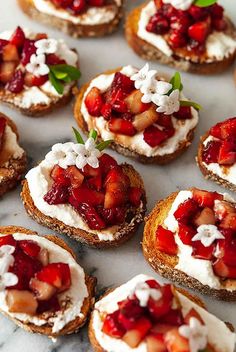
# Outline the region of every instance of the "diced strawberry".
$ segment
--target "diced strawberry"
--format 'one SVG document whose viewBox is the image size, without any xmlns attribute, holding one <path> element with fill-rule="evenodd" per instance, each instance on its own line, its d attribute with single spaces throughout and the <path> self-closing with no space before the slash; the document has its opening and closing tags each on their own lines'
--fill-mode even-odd
<svg viewBox="0 0 236 352">
<path fill-rule="evenodd" d="M 210 208 L 206 207 L 201 210 L 201 211 L 194 219 L 194 223 L 197 227 L 203 225 L 203 224 L 208 225 L 215 225 L 216 221 L 216 217 L 215 219 L 214 211 Z"/>
<path fill-rule="evenodd" d="M 88 225 L 91 228 L 89 229 L 100 230 L 106 228 L 106 224 L 104 220 L 100 217 L 98 213 L 95 209 L 95 208 L 86 203 L 80 203 L 76 208 L 83 219 Z"/>
<path fill-rule="evenodd" d="M 116 225 L 124 223 L 126 217 L 127 209 L 128 208 L 124 207 L 120 206 L 121 207 L 106 208 L 108 209 L 98 207 L 97 210 L 99 214 L 103 218 L 107 225 L 113 226 L 111 225 Z"/>
<path fill-rule="evenodd" d="M 163 334 L 152 334 L 152 333 L 148 335 L 146 339 L 147 347 L 147 352 L 167 352 L 166 346 L 164 340 Z"/>
<path fill-rule="evenodd" d="M 183 243 L 183 244 L 187 245 L 191 245 L 192 243 L 192 238 L 196 233 L 196 232 L 192 226 L 181 223 L 179 223 L 179 230 L 178 234 L 180 238 Z"/>
<path fill-rule="evenodd" d="M 222 142 L 219 152 L 218 161 L 218 163 L 221 165 L 233 165 L 236 161 L 236 145 L 235 140 L 233 141 L 234 140 L 230 141 L 226 140 Z"/>
<path fill-rule="evenodd" d="M 129 177 L 125 174 L 120 166 L 115 166 L 117 167 L 113 167 L 108 173 L 105 180 L 105 186 L 108 187 L 109 185 L 116 184 L 120 184 L 120 186 L 124 191 L 127 190 L 128 187 L 130 187 L 130 181 Z"/>
<path fill-rule="evenodd" d="M 134 90 L 132 93 L 125 98 L 125 101 L 127 105 L 129 111 L 133 114 L 139 114 L 147 110 L 151 107 L 151 104 L 149 103 L 143 103 L 141 100 L 141 99 L 143 95 L 140 91 L 141 90 Z"/>
<path fill-rule="evenodd" d="M 20 247 L 23 251 L 24 253 L 31 257 L 36 258 L 38 257 L 39 253 L 41 248 L 40 247 L 36 242 L 29 240 L 22 240 L 17 242 Z"/>
<path fill-rule="evenodd" d="M 214 4 L 209 8 L 212 16 L 214 18 L 222 18 L 224 13 L 224 8 L 220 5 L 217 3 Z"/>
<path fill-rule="evenodd" d="M 101 173 L 101 169 L 100 167 L 96 168 L 91 167 L 88 163 L 83 169 L 83 173 L 85 177 L 96 177 L 100 175 Z"/>
<path fill-rule="evenodd" d="M 139 131 L 139 132 L 144 130 L 155 123 L 159 118 L 159 115 L 154 108 L 151 108 L 139 114 L 135 115 L 134 119 L 133 124 L 137 131 Z"/>
<path fill-rule="evenodd" d="M 233 235 L 231 239 L 222 240 L 218 241 L 218 249 L 220 252 L 220 256 L 218 253 L 217 258 L 222 258 L 222 259 L 226 265 L 232 266 L 236 266 L 236 258 L 235 254 L 236 248 L 236 239 Z"/>
<path fill-rule="evenodd" d="M 160 113 L 159 114 L 158 120 L 157 124 L 165 128 L 165 130 L 171 130 L 173 129 L 173 125 L 172 121 L 171 116 Z"/>
<path fill-rule="evenodd" d="M 112 114 L 112 105 L 110 103 L 106 103 L 102 106 L 101 111 L 101 115 L 107 120 L 109 120 L 111 118 Z"/>
<path fill-rule="evenodd" d="M 208 14 L 208 12 L 206 8 L 197 6 L 195 5 L 191 5 L 191 6 L 188 11 L 191 16 L 192 16 L 195 21 L 198 21 L 204 19 Z"/>
<path fill-rule="evenodd" d="M 154 126 L 148 126 L 150 127 L 146 128 L 143 134 L 143 138 L 146 143 L 153 148 L 156 147 L 161 144 L 169 138 L 167 132 L 160 129 Z"/>
<path fill-rule="evenodd" d="M 154 279 L 150 279 L 145 281 L 148 285 L 150 288 L 160 289 L 163 287 Z"/>
<path fill-rule="evenodd" d="M 226 18 L 216 18 L 212 20 L 212 25 L 214 29 L 218 31 L 222 31 L 226 30 L 226 29 L 228 25 L 228 24 L 225 19 Z"/>
<path fill-rule="evenodd" d="M 188 30 L 188 29 L 192 22 L 191 18 L 188 13 L 187 11 L 180 11 L 175 15 L 177 16 L 172 16 L 170 20 L 170 28 L 173 30 L 175 30 L 180 33 L 185 35 Z"/>
<path fill-rule="evenodd" d="M 135 205 L 133 206 L 138 207 L 140 205 L 142 194 L 143 196 L 143 190 L 141 188 L 135 187 L 131 187 L 129 191 L 129 199 L 132 205 Z"/>
<path fill-rule="evenodd" d="M 181 311 L 178 309 L 170 309 L 170 310 L 166 315 L 161 318 L 161 320 L 163 323 L 175 326 L 179 326 L 183 324 L 183 317 Z"/>
<path fill-rule="evenodd" d="M 70 181 L 70 183 L 73 188 L 77 188 L 81 186 L 84 180 L 84 176 L 79 170 L 76 166 L 69 166 L 65 171 L 66 178 L 67 177 Z"/>
<path fill-rule="evenodd" d="M 190 321 L 191 318 L 195 318 L 199 320 L 200 323 L 204 325 L 204 322 L 199 313 L 193 308 L 191 309 L 190 310 L 184 318 L 184 322 L 188 325 L 189 325 Z"/>
<path fill-rule="evenodd" d="M 35 315 L 38 305 L 37 300 L 31 292 L 24 290 L 25 291 L 13 290 L 9 290 L 7 291 L 6 300 L 9 312 L 14 313 L 23 313 L 29 315 Z"/>
<path fill-rule="evenodd" d="M 80 187 L 72 189 L 71 191 L 71 195 L 69 198 L 70 205 L 71 203 L 76 209 L 78 205 L 82 203 L 86 203 L 92 206 L 94 206 L 103 205 L 104 201 L 104 194 L 95 190 L 90 189 L 84 185 Z"/>
<path fill-rule="evenodd" d="M 18 26 L 12 36 L 10 40 L 11 44 L 15 45 L 18 48 L 22 48 L 25 40 L 25 36 L 24 32 L 21 27 Z"/>
<path fill-rule="evenodd" d="M 177 245 L 175 241 L 174 234 L 174 233 L 166 229 L 159 225 L 156 231 L 156 248 L 162 252 L 163 252 L 170 255 L 176 255 L 177 253 Z"/>
<path fill-rule="evenodd" d="M 35 40 L 26 39 L 24 43 L 24 44 L 21 56 L 21 62 L 25 67 L 30 61 L 30 57 L 34 54 L 36 53 Z"/>
<path fill-rule="evenodd" d="M 51 263 L 41 269 L 41 271 L 37 272 L 35 278 L 36 276 L 36 279 L 49 284 L 57 288 L 58 292 L 62 292 L 70 288 L 71 284 L 71 275 L 69 265 L 64 263 Z"/>
<path fill-rule="evenodd" d="M 173 325 L 168 324 L 164 323 L 160 323 L 158 322 L 154 324 L 150 332 L 156 334 L 160 334 L 165 335 L 168 331 L 173 329 Z"/>
<path fill-rule="evenodd" d="M 231 213 L 236 213 L 236 206 L 232 203 L 222 200 L 223 201 L 216 200 L 214 205 L 214 209 L 215 215 L 217 218 L 217 219 L 221 220 L 226 217 L 226 215 L 230 214 Z"/>
<path fill-rule="evenodd" d="M 162 297 L 158 300 L 154 300 L 154 299 L 150 297 L 148 303 L 148 310 L 152 317 L 155 321 L 159 321 L 161 316 L 162 317 L 166 315 L 170 312 L 172 304 L 172 300 L 173 296 L 172 292 L 171 285 L 165 285 L 161 287 L 161 289 Z"/>
<path fill-rule="evenodd" d="M 100 173 L 100 175 L 93 177 L 89 178 L 86 182 L 89 188 L 96 189 L 94 190 L 101 191 L 102 189 L 103 184 L 102 180 L 102 176 Z"/>
<path fill-rule="evenodd" d="M 109 103 L 111 106 L 117 101 L 123 101 L 126 95 L 122 88 L 116 87 L 111 87 L 108 91 L 104 93 L 104 98 L 108 104 Z"/>
<path fill-rule="evenodd" d="M 4 46 L 2 54 L 2 60 L 5 61 L 19 61 L 19 56 L 17 46 L 10 43 L 5 46 Z"/>
<path fill-rule="evenodd" d="M 61 309 L 60 304 L 56 295 L 55 295 L 51 297 L 51 299 L 44 301 L 38 301 L 38 305 L 37 314 L 41 314 L 45 312 L 56 312 L 60 310 Z"/>
<path fill-rule="evenodd" d="M 187 41 L 186 36 L 182 33 L 178 31 L 174 30 L 171 30 L 168 38 L 168 42 L 171 47 L 175 49 L 175 48 L 179 48 L 183 47 L 187 45 Z"/>
<path fill-rule="evenodd" d="M 28 72 L 26 72 L 24 79 L 24 81 L 25 85 L 29 87 L 36 86 L 42 86 L 47 80 L 48 82 L 48 75 L 40 76 L 35 76 L 32 74 Z"/>
<path fill-rule="evenodd" d="M 9 44 L 9 41 L 4 39 L 0 39 L 0 56 L 3 52 L 3 50 L 6 45 Z"/>
<path fill-rule="evenodd" d="M 213 244 L 207 247 L 204 246 L 201 242 L 202 241 L 192 241 L 192 247 L 193 249 L 192 256 L 195 258 L 201 259 L 210 260 L 213 258 L 213 254 L 215 249 L 215 245 Z"/>
<path fill-rule="evenodd" d="M 121 118 L 111 118 L 108 125 L 110 131 L 115 133 L 129 136 L 132 136 L 136 134 L 136 130 L 132 122 L 125 120 Z"/>
<path fill-rule="evenodd" d="M 86 0 L 73 0 L 72 5 L 71 3 L 70 8 L 76 15 L 82 12 L 86 9 Z"/>
<path fill-rule="evenodd" d="M 69 195 L 68 188 L 67 186 L 60 184 L 54 183 L 49 191 L 45 194 L 44 198 L 45 202 L 46 202 L 51 205 L 64 204 L 68 202 Z"/>
<path fill-rule="evenodd" d="M 12 235 L 3 235 L 5 236 L 0 236 L 0 247 L 4 245 L 16 246 L 16 241 Z"/>
<path fill-rule="evenodd" d="M 118 310 L 113 313 L 109 314 L 108 313 L 103 323 L 102 332 L 114 338 L 122 338 L 125 333 L 125 330 L 121 325 L 118 320 L 119 312 L 119 310 Z"/>
<path fill-rule="evenodd" d="M 101 110 L 103 105 L 103 101 L 101 93 L 99 89 L 95 87 L 93 87 L 89 92 L 86 97 L 85 100 L 85 104 L 90 115 L 99 117 L 100 115 L 101 117 Z"/>
<path fill-rule="evenodd" d="M 149 21 L 146 27 L 146 29 L 148 32 L 152 32 L 156 34 L 162 35 L 168 32 L 170 26 L 169 25 L 169 21 L 162 13 L 158 13 L 158 12 L 152 16 Z"/>
<path fill-rule="evenodd" d="M 185 106 L 180 106 L 180 107 L 179 111 L 174 113 L 174 117 L 180 120 L 182 120 L 191 119 L 192 117 L 191 107 Z"/>
<path fill-rule="evenodd" d="M 116 88 L 120 88 L 126 93 L 130 93 L 134 88 L 134 82 L 128 77 L 120 72 L 116 72 L 113 80 L 111 89 Z"/>
<path fill-rule="evenodd" d="M 48 65 L 52 65 L 65 64 L 66 62 L 65 60 L 60 58 L 55 54 L 47 54 L 46 59 L 46 64 Z"/>
<path fill-rule="evenodd" d="M 104 208 L 107 209 L 121 206 L 125 205 L 128 199 L 128 193 L 127 195 L 128 188 L 125 188 L 123 184 L 121 183 L 111 183 L 106 189 L 104 204 Z"/>
<path fill-rule="evenodd" d="M 213 163 L 217 163 L 218 161 L 219 153 L 222 142 L 220 141 L 212 141 L 208 142 L 206 146 L 205 146 L 202 154 L 202 158 L 204 162 L 208 164 Z"/>
<path fill-rule="evenodd" d="M 189 37 L 196 41 L 200 43 L 204 43 L 209 33 L 209 25 L 207 21 L 203 21 L 201 22 L 197 22 L 192 25 L 188 28 L 188 33 Z"/>
<path fill-rule="evenodd" d="M 226 139 L 232 136 L 233 137 L 235 137 L 236 135 L 236 117 L 232 118 L 231 118 L 223 122 L 221 122 L 217 124 L 210 129 L 210 135 L 211 135 L 217 138 L 225 140 Z"/>
<path fill-rule="evenodd" d="M 31 289 L 34 293 L 37 299 L 37 300 L 42 301 L 48 300 L 56 293 L 57 289 L 53 286 L 45 282 L 32 278 L 30 281 L 30 287 Z"/>
<path fill-rule="evenodd" d="M 124 330 L 129 330 L 133 328 L 136 322 L 145 312 L 144 308 L 140 307 L 139 301 L 136 298 L 132 299 L 127 298 L 127 299 L 121 302 L 118 302 L 118 304 L 120 312 L 118 318 L 119 323 L 126 329 Z"/>
<path fill-rule="evenodd" d="M 179 205 L 178 209 L 175 211 L 174 216 L 176 219 L 177 220 L 182 223 L 187 223 L 192 220 L 192 218 L 196 215 L 199 210 L 199 207 L 196 201 L 195 200 L 190 198 L 191 199 L 188 199 Z"/>
<path fill-rule="evenodd" d="M 144 316 L 137 321 L 136 322 L 132 329 L 126 332 L 122 338 L 122 340 L 126 343 L 132 348 L 134 348 L 138 346 L 139 344 L 144 338 L 146 336 L 152 325 L 150 321 L 146 318 Z"/>
<path fill-rule="evenodd" d="M 179 332 L 178 328 L 174 328 L 166 333 L 165 337 L 165 341 L 167 348 L 168 352 L 190 352 L 190 348 L 188 340 L 180 335 Z"/>
<path fill-rule="evenodd" d="M 215 200 L 222 200 L 224 196 L 216 192 L 211 192 L 203 190 L 195 189 L 193 191 L 193 199 L 197 202 L 200 207 L 206 207 L 213 208 Z"/>
<path fill-rule="evenodd" d="M 236 266 L 230 266 L 226 265 L 223 259 L 217 259 L 215 263 L 213 263 L 213 269 L 216 275 L 223 278 L 234 279 L 236 279 Z"/>
<path fill-rule="evenodd" d="M 220 224 L 220 227 L 224 229 L 230 229 L 236 231 L 236 213 L 231 213 L 227 214 L 225 218 L 224 218 Z"/>
<path fill-rule="evenodd" d="M 102 174 L 105 175 L 110 171 L 110 169 L 118 165 L 115 159 L 106 153 L 103 153 L 99 159 L 99 164 L 102 171 Z"/>
<path fill-rule="evenodd" d="M 17 94 L 21 92 L 23 90 L 24 86 L 24 76 L 23 72 L 19 69 L 15 71 L 12 77 L 8 83 L 7 84 L 5 88 L 11 92 Z"/>
<path fill-rule="evenodd" d="M 0 64 L 0 82 L 5 83 L 9 82 L 12 78 L 13 78 L 17 63 L 15 62 L 3 62 L 1 63 Z"/>
<path fill-rule="evenodd" d="M 61 168 L 59 165 L 55 165 L 52 170 L 50 174 L 51 178 L 58 184 L 65 185 L 65 186 L 69 186 L 70 184 L 70 182 L 66 175 L 65 169 Z"/>
</svg>

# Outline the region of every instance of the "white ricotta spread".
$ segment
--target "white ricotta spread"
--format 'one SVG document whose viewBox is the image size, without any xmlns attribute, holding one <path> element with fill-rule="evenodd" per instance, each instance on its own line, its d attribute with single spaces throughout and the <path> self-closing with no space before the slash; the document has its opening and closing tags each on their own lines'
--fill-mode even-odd
<svg viewBox="0 0 236 352">
<path fill-rule="evenodd" d="M 89 129 L 96 129 L 103 140 L 111 139 L 116 141 L 123 146 L 142 155 L 148 156 L 148 157 L 160 155 L 161 156 L 171 154 L 176 150 L 177 150 L 181 142 L 186 141 L 189 131 L 195 128 L 198 122 L 198 114 L 195 109 L 191 108 L 192 114 L 192 118 L 187 120 L 178 120 L 172 116 L 172 120 L 175 130 L 175 134 L 165 142 L 162 146 L 158 146 L 153 148 L 146 143 L 143 138 L 143 132 L 140 132 L 131 137 L 122 135 L 115 134 L 109 130 L 106 120 L 102 116 L 94 118 L 89 113 L 85 104 L 85 98 L 89 91 L 94 87 L 96 87 L 100 89 L 103 94 L 111 86 L 114 76 L 114 74 L 107 75 L 103 74 L 94 79 L 91 83 L 84 95 L 81 107 L 81 111 Z M 130 77 L 136 72 L 136 69 L 129 65 L 122 68 L 120 72 Z M 183 94 L 181 98 L 184 98 Z"/>
<path fill-rule="evenodd" d="M 37 10 L 48 15 L 55 16 L 64 20 L 70 21 L 76 25 L 97 25 L 111 22 L 115 17 L 117 13 L 117 9 L 115 6 L 97 7 L 91 7 L 84 13 L 80 15 L 74 15 L 67 10 L 66 9 L 56 8 L 53 3 L 47 0 L 33 0 L 35 6 Z M 121 6 L 121 0 L 115 0 L 117 6 Z"/>
<path fill-rule="evenodd" d="M 24 152 L 24 150 L 20 147 L 18 143 L 16 134 L 13 131 L 11 127 L 7 124 L 5 129 L 4 136 L 4 143 L 3 147 L 4 151 L 5 152 L 9 155 L 11 155 L 11 158 L 15 159 L 19 159 L 23 156 Z M 0 159 L 1 157 L 1 152 L 0 154 Z"/>
<path fill-rule="evenodd" d="M 47 239 L 40 236 L 32 235 L 28 235 L 21 233 L 16 233 L 12 236 L 17 240 L 32 240 L 38 243 L 43 248 L 47 249 L 49 252 L 49 263 L 62 262 L 68 264 L 70 268 L 72 285 L 67 291 L 58 295 L 59 301 L 62 302 L 69 298 L 72 304 L 63 312 L 56 313 L 54 317 L 51 317 L 47 320 L 21 313 L 12 313 L 8 311 L 8 307 L 6 303 L 6 291 L 0 292 L 0 309 L 12 317 L 26 323 L 32 323 L 38 326 L 42 326 L 46 324 L 52 325 L 52 332 L 56 333 L 63 329 L 66 325 L 77 317 L 83 317 L 81 310 L 85 298 L 88 297 L 88 291 L 85 282 L 85 275 L 83 270 L 70 253 L 69 253 L 64 249 L 56 245 Z"/>
<path fill-rule="evenodd" d="M 213 31 L 208 37 L 206 42 L 207 62 L 220 61 L 229 56 L 235 51 L 236 47 L 236 40 L 228 35 L 224 34 L 223 32 Z M 172 56 L 173 52 L 163 36 L 152 33 L 147 31 L 146 27 L 150 19 L 156 12 L 156 8 L 155 4 L 153 0 L 152 0 L 142 9 L 141 13 L 138 28 L 138 36 L 142 39 L 151 44 L 161 51 L 167 56 Z M 190 57 L 186 57 L 186 61 L 190 59 Z"/>
<path fill-rule="evenodd" d="M 96 339 L 101 347 L 108 352 L 147 352 L 147 346 L 145 342 L 143 342 L 136 348 L 130 348 L 126 343 L 119 339 L 115 339 L 103 333 L 102 330 L 103 323 L 101 317 L 105 313 L 112 313 L 118 309 L 118 302 L 122 301 L 132 294 L 137 284 L 153 278 L 146 275 L 140 274 L 121 286 L 117 288 L 109 294 L 96 303 L 93 318 L 93 327 Z M 186 297 L 176 291 L 181 305 L 182 307 L 183 315 L 187 314 L 191 308 L 195 308 L 204 321 L 208 329 L 208 340 L 211 345 L 215 347 L 216 352 L 233 352 L 235 341 L 235 334 L 230 331 L 224 323 L 217 318 L 195 304 Z"/>
<path fill-rule="evenodd" d="M 222 166 L 217 163 L 212 163 L 208 164 L 204 162 L 203 163 L 204 167 L 211 172 L 221 178 L 233 184 L 236 184 L 236 163 L 231 166 Z M 210 135 L 206 139 L 203 144 L 205 146 L 211 141 L 217 140 L 217 139 Z"/>
<path fill-rule="evenodd" d="M 216 289 L 220 289 L 225 288 L 229 290 L 234 290 L 234 288 L 227 288 L 222 286 L 219 278 L 215 275 L 213 270 L 211 261 L 207 260 L 199 259 L 192 257 L 192 247 L 188 245 L 183 244 L 178 235 L 178 222 L 173 215 L 181 203 L 188 199 L 193 197 L 192 191 L 180 191 L 174 201 L 166 219 L 165 219 L 164 223 L 167 229 L 175 233 L 175 239 L 178 246 L 178 263 L 175 268 L 200 281 L 203 285 L 207 285 L 212 288 Z M 226 201 L 227 195 L 223 197 Z"/>
</svg>

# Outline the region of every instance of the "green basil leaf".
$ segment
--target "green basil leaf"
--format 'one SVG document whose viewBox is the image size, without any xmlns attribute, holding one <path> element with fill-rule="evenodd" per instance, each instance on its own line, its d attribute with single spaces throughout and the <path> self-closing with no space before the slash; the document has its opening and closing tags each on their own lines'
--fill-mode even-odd
<svg viewBox="0 0 236 352">
<path fill-rule="evenodd" d="M 181 81 L 181 77 L 179 72 L 176 72 L 172 78 L 171 79 L 169 83 L 172 84 L 172 88 L 171 89 L 168 93 L 168 95 L 173 91 L 177 89 L 177 90 L 181 91 L 183 89 L 183 85 Z"/>
<path fill-rule="evenodd" d="M 49 80 L 57 92 L 58 94 L 62 95 L 64 91 L 64 87 L 62 83 L 55 77 L 52 71 L 50 71 L 49 74 Z"/>
<path fill-rule="evenodd" d="M 70 65 L 64 64 L 57 64 L 59 65 L 55 65 L 51 66 L 51 69 L 56 72 L 59 73 L 67 74 L 70 78 L 72 80 L 76 80 L 80 78 L 81 74 L 79 70 L 75 67 Z"/>
<path fill-rule="evenodd" d="M 218 1 L 216 0 L 197 0 L 194 2 L 194 6 L 195 5 L 199 7 L 207 7 L 212 5 L 216 3 Z"/>
<path fill-rule="evenodd" d="M 104 141 L 98 144 L 96 147 L 99 151 L 101 151 L 105 149 L 111 144 L 112 140 L 107 140 L 105 141 Z"/>
<path fill-rule="evenodd" d="M 77 142 L 80 144 L 84 144 L 84 143 L 83 139 L 78 130 L 73 127 L 71 128 L 73 129 Z"/>
<path fill-rule="evenodd" d="M 198 110 L 202 109 L 201 105 L 200 105 L 197 103 L 190 101 L 182 101 L 181 99 L 180 104 L 180 106 L 190 106 L 197 110 Z"/>
<path fill-rule="evenodd" d="M 89 137 L 94 139 L 96 142 L 97 136 L 97 132 L 93 129 L 92 129 L 89 134 Z"/>
</svg>

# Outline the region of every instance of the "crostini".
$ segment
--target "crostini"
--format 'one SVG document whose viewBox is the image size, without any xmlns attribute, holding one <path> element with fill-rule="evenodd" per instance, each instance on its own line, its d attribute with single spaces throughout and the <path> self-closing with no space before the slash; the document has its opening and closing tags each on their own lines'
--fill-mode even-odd
<svg viewBox="0 0 236 352">
<path fill-rule="evenodd" d="M 24 173 L 26 169 L 26 154 L 24 150 L 20 146 L 18 142 L 18 134 L 16 125 L 7 117 L 4 114 L 0 113 L 0 196 L 13 188 L 18 184 Z"/>
<path fill-rule="evenodd" d="M 43 23 L 57 28 L 65 33 L 70 35 L 76 38 L 81 37 L 100 37 L 114 32 L 117 28 L 123 14 L 122 7 L 123 9 L 123 0 L 17 0 L 22 10 L 29 16 L 34 19 Z"/>
<path fill-rule="evenodd" d="M 126 283 L 108 293 L 96 303 L 91 318 L 89 326 L 89 337 L 95 352 L 128 352 L 132 351 L 153 352 L 195 352 L 199 351 L 210 352 L 223 352 L 221 351 L 233 352 L 235 345 L 235 335 L 227 325 L 216 317 L 207 311 L 203 302 L 197 297 L 191 295 L 187 292 L 169 284 L 161 285 L 154 278 L 142 274 L 135 277 Z"/>
<path fill-rule="evenodd" d="M 75 118 L 80 128 L 87 132 L 93 128 L 98 132 L 98 136 L 101 140 L 112 139 L 111 147 L 123 155 L 132 157 L 143 163 L 155 163 L 162 164 L 167 163 L 179 156 L 191 143 L 198 120 L 198 113 L 199 105 L 189 101 L 183 96 L 181 78 L 177 71 L 171 80 L 158 77 L 157 71 L 150 69 L 147 63 L 141 70 L 129 65 L 100 75 L 81 88 L 77 96 L 74 111 Z"/>
<path fill-rule="evenodd" d="M 224 8 L 215 1 L 197 0 L 151 0 L 134 9 L 127 18 L 126 25 L 126 38 L 129 44 L 137 54 L 146 60 L 154 60 L 181 70 L 199 74 L 212 74 L 226 70 L 234 61 L 236 56 L 236 30 L 234 25 L 229 18 L 225 16 Z"/>
<path fill-rule="evenodd" d="M 196 189 L 192 189 L 174 193 L 165 199 L 158 202 L 154 209 L 148 217 L 145 225 L 143 241 L 143 250 L 145 258 L 149 263 L 159 274 L 176 282 L 217 298 L 223 300 L 236 300 L 236 262 L 235 258 L 236 218 L 236 202 L 227 194 L 223 194 Z"/>
<path fill-rule="evenodd" d="M 7 31 L 0 33 L 0 101 L 20 110 L 23 114 L 34 117 L 46 114 L 56 108 L 64 105 L 72 98 L 72 89 L 80 75 L 78 68 L 78 55 L 76 51 L 70 49 L 62 39 L 57 40 L 50 38 L 44 33 L 35 33 L 18 26 L 15 31 Z"/>
<path fill-rule="evenodd" d="M 76 131 L 77 143 L 68 142 L 68 143 L 54 145 L 43 161 L 26 175 L 21 195 L 26 210 L 31 217 L 41 224 L 91 246 L 100 247 L 106 247 L 117 246 L 126 241 L 135 233 L 139 224 L 143 221 L 146 208 L 146 198 L 143 181 L 137 171 L 130 164 L 123 164 L 119 165 L 115 159 L 102 151 L 108 144 L 109 140 L 96 145 L 96 132 L 92 131 L 88 140 L 84 143 L 78 131 Z"/>
<path fill-rule="evenodd" d="M 199 167 L 205 178 L 210 179 L 231 190 L 236 192 L 236 117 L 225 120 L 225 121 L 218 123 L 209 130 L 201 139 L 198 150 L 197 162 Z"/>
<path fill-rule="evenodd" d="M 77 332 L 85 323 L 94 303 L 94 292 L 96 283 L 96 279 L 85 274 L 80 265 L 76 262 L 75 255 L 65 242 L 56 236 L 50 235 L 44 237 L 40 236 L 36 233 L 21 227 L 9 226 L 0 228 L 0 310 L 4 315 L 29 332 L 42 334 L 52 338 Z"/>
</svg>

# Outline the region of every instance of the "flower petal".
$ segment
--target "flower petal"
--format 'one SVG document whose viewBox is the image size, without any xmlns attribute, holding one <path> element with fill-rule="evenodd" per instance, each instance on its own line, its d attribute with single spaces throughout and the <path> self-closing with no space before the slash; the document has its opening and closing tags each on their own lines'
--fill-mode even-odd
<svg viewBox="0 0 236 352">
<path fill-rule="evenodd" d="M 80 169 L 83 169 L 87 163 L 87 159 L 82 155 L 78 155 L 76 159 L 76 167 Z"/>
<path fill-rule="evenodd" d="M 5 273 L 2 277 L 2 281 L 5 287 L 13 286 L 17 284 L 18 282 L 18 278 L 15 274 L 11 273 L 7 273 L 9 272 Z"/>
<path fill-rule="evenodd" d="M 98 168 L 99 166 L 99 162 L 96 156 L 91 155 L 91 157 L 90 155 L 87 159 L 87 162 L 90 166 L 94 168 Z"/>
</svg>

